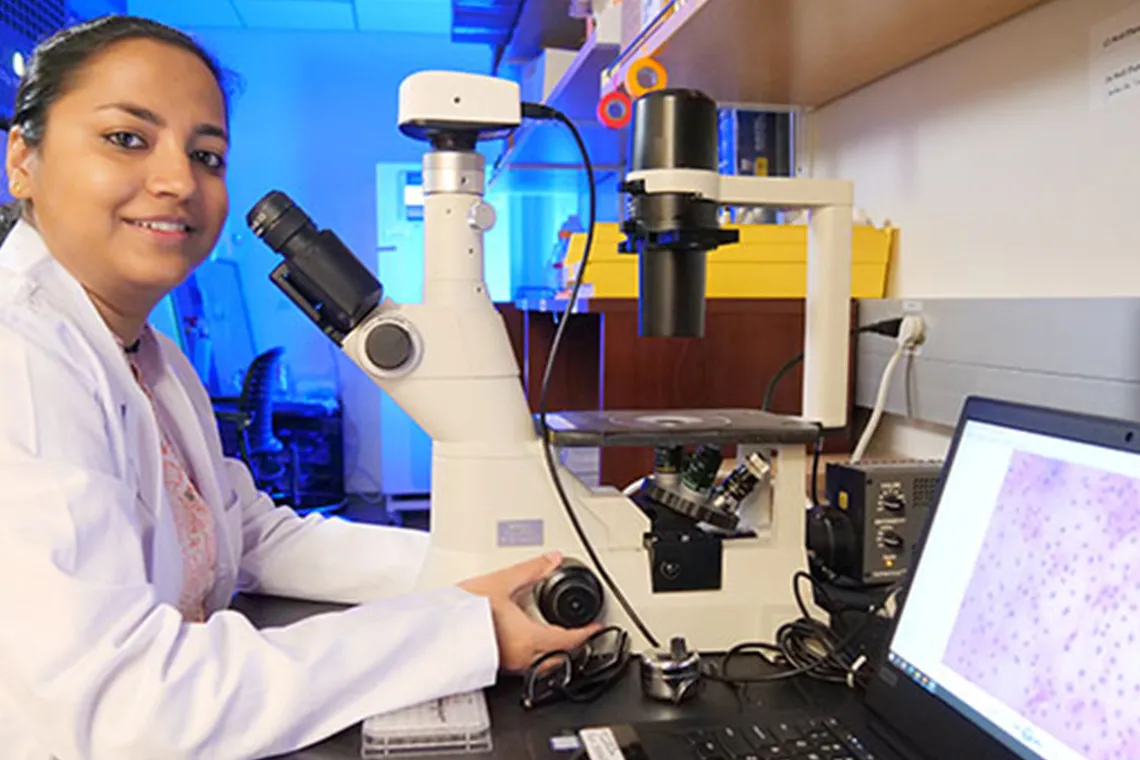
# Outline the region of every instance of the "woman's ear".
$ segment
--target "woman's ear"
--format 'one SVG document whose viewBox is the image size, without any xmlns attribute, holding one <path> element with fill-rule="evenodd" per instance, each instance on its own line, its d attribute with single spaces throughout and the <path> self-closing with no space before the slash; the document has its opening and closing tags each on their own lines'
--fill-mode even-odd
<svg viewBox="0 0 1140 760">
<path fill-rule="evenodd" d="M 34 160 L 34 151 L 23 137 L 22 130 L 14 125 L 9 131 L 8 135 L 6 161 L 6 170 L 8 178 L 9 192 L 14 198 L 25 200 L 32 198 L 32 164 Z"/>
</svg>

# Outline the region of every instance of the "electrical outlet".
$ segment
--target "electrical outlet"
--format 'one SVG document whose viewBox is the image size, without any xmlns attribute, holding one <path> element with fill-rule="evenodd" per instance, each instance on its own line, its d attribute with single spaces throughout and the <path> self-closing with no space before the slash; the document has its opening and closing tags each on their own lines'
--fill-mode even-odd
<svg viewBox="0 0 1140 760">
<path fill-rule="evenodd" d="M 899 341 L 905 344 L 908 352 L 916 355 L 925 340 L 926 334 L 926 322 L 920 314 L 910 313 L 903 316 L 899 334 Z"/>
</svg>

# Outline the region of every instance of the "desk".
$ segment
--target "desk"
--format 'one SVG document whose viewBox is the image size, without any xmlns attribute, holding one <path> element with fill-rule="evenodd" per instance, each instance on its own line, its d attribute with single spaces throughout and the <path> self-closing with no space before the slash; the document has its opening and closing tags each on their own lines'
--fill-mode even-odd
<svg viewBox="0 0 1140 760">
<path fill-rule="evenodd" d="M 494 752 L 470 757 L 474 758 L 527 760 L 533 756 L 529 747 L 536 733 L 550 735 L 570 726 L 624 722 L 650 722 L 674 719 L 701 719 L 745 722 L 750 715 L 758 721 L 766 720 L 765 710 L 794 710 L 813 706 L 825 711 L 838 713 L 856 729 L 862 722 L 857 700 L 844 688 L 803 679 L 750 686 L 744 708 L 730 688 L 718 683 L 708 683 L 702 695 L 687 704 L 677 707 L 648 700 L 642 696 L 634 662 L 623 680 L 595 702 L 587 705 L 559 704 L 525 713 L 519 706 L 520 680 L 508 677 L 486 692 L 494 734 Z M 247 616 L 260 628 L 285 625 L 315 614 L 343 608 L 339 606 L 273 598 L 238 596 L 233 607 Z M 315 746 L 289 755 L 292 760 L 347 760 L 360 758 L 360 726 L 355 726 Z"/>
</svg>

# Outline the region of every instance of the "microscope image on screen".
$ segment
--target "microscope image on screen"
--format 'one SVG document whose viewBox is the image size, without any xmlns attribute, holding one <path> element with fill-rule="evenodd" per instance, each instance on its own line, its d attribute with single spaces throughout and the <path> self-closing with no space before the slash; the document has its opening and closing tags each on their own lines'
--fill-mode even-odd
<svg viewBox="0 0 1140 760">
<path fill-rule="evenodd" d="M 1140 668 L 1126 652 L 1135 651 L 1140 615 L 1140 479 L 1016 450 L 1008 467 L 966 595 L 958 613 L 942 660 L 949 668 L 1089 759 L 1140 757 L 1140 729 L 1125 736 L 1106 730 L 1108 725 L 1140 727 Z"/>
</svg>

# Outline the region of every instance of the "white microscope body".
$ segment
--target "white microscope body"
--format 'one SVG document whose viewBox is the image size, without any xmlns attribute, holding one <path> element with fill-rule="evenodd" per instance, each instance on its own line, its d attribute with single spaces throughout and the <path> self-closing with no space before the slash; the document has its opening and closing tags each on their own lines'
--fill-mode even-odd
<svg viewBox="0 0 1140 760">
<path fill-rule="evenodd" d="M 400 305 L 384 299 L 343 336 L 342 350 L 432 437 L 433 451 L 430 513 L 431 549 L 420 579 L 423 587 L 448 585 L 551 550 L 589 562 L 555 489 L 505 326 L 484 283 L 484 234 L 495 222 L 494 210 L 484 201 L 484 161 L 473 140 L 520 124 L 519 88 L 512 82 L 469 74 L 425 72 L 406 78 L 400 89 L 400 124 L 405 133 L 432 140 L 433 149 L 424 156 L 424 282 L 422 303 Z M 799 443 L 740 446 L 738 457 L 757 450 L 773 464 L 773 475 L 749 500 L 747 512 L 752 534 L 724 542 L 721 585 L 718 590 L 654 593 L 645 537 L 652 527 L 646 514 L 616 488 L 590 488 L 561 465 L 559 478 L 601 562 L 657 639 L 684 636 L 691 647 L 720 651 L 742 641 L 771 640 L 779 625 L 799 615 L 791 591 L 791 574 L 805 568 L 805 495 L 807 447 Z M 838 181 L 726 177 L 708 171 L 660 170 L 628 177 L 643 180 L 648 191 L 696 193 L 726 205 L 810 209 L 804 378 L 803 418 L 831 429 L 846 424 L 851 253 L 852 186 Z M 638 635 L 635 627 L 606 588 L 606 620 Z"/>
</svg>

